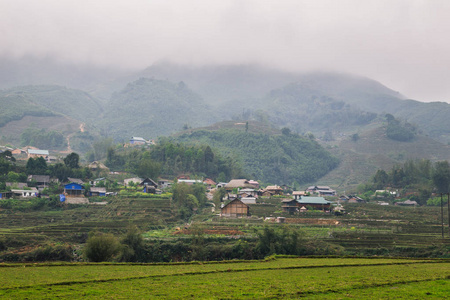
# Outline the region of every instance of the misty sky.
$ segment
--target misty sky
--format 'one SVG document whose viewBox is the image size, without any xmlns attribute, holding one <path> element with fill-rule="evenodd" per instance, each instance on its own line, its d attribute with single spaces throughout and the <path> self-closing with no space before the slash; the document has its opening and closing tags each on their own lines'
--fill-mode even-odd
<svg viewBox="0 0 450 300">
<path fill-rule="evenodd" d="M 80 0 L 0 0 L 0 55 L 19 57 L 26 55 L 35 55 L 41 57 L 54 57 L 62 61 L 90 63 L 140 69 L 162 60 L 181 63 L 204 64 L 238 64 L 257 63 L 293 71 L 326 70 L 353 73 L 370 77 L 411 98 L 423 101 L 450 101 L 450 0 L 401 1 L 391 0 L 362 1 L 356 0 L 266 1 L 262 0 L 246 1 L 205 0 L 201 1 L 101 0 L 90 1 Z"/>
</svg>

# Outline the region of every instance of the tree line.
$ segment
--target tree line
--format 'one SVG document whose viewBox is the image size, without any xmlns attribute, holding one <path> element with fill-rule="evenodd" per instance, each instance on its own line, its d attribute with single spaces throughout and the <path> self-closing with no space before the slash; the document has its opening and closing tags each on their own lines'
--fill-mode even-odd
<svg viewBox="0 0 450 300">
<path fill-rule="evenodd" d="M 424 159 L 420 160 L 409 160 L 402 164 L 395 165 L 387 172 L 379 168 L 368 183 L 364 184 L 360 187 L 362 192 L 381 190 L 388 188 L 405 189 L 413 189 L 419 193 L 411 198 L 413 198 L 421 204 L 425 204 L 433 192 L 440 193 L 448 193 L 450 189 L 450 166 L 448 161 L 439 161 L 434 163 L 429 160 Z"/>
</svg>

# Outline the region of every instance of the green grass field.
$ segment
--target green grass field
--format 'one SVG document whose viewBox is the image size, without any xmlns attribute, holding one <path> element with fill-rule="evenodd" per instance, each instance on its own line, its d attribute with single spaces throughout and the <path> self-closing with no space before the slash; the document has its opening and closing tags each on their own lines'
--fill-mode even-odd
<svg viewBox="0 0 450 300">
<path fill-rule="evenodd" d="M 190 298 L 227 299 L 256 298 L 260 299 L 313 298 L 380 298 L 406 298 L 421 299 L 425 297 L 444 298 L 450 293 L 450 260 L 444 260 L 333 258 L 276 258 L 263 261 L 239 261 L 181 264 L 11 264 L 0 264 L 0 298 L 5 299 L 79 298 L 146 299 L 150 298 L 179 299 Z"/>
</svg>

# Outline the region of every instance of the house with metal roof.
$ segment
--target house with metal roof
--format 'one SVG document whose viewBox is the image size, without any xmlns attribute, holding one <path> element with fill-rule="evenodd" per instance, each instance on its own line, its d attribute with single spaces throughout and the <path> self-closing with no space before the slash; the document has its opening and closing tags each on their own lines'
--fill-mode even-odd
<svg viewBox="0 0 450 300">
<path fill-rule="evenodd" d="M 130 140 L 130 144 L 133 145 L 142 145 L 146 143 L 147 142 L 144 138 L 140 137 L 132 137 Z"/>
<path fill-rule="evenodd" d="M 311 197 L 303 196 L 298 200 L 297 201 L 297 205 L 300 206 L 310 207 L 316 209 L 325 210 L 329 210 L 330 208 L 331 202 L 326 200 L 322 197 Z"/>
<path fill-rule="evenodd" d="M 47 159 L 49 155 L 49 151 L 47 150 L 27 149 L 28 157 L 29 158 L 35 158 L 42 157 L 46 159 Z"/>
</svg>

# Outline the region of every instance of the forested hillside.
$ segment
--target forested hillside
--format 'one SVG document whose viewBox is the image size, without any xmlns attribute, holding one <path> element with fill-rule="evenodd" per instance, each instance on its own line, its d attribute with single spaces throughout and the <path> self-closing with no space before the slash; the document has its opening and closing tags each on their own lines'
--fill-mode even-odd
<svg viewBox="0 0 450 300">
<path fill-rule="evenodd" d="M 247 127 L 247 131 L 241 124 L 239 128 L 231 129 L 221 129 L 212 131 L 204 129 L 197 130 L 180 135 L 177 139 L 183 142 L 207 144 L 221 153 L 228 156 L 234 157 L 240 161 L 245 172 L 251 177 L 260 180 L 264 182 L 282 184 L 300 184 L 316 180 L 327 173 L 338 165 L 338 159 L 333 156 L 312 139 L 292 133 L 286 127 L 276 135 L 250 132 L 249 128 L 260 125 L 257 123 L 250 122 Z"/>
<path fill-rule="evenodd" d="M 84 91 L 57 86 L 22 86 L 3 91 L 0 96 L 7 97 L 7 100 L 17 102 L 16 106 L 26 112 L 33 111 L 34 106 L 35 107 L 42 111 L 51 111 L 54 113 L 60 113 L 72 118 L 83 121 L 93 121 L 101 115 L 103 108 L 97 100 Z M 25 101 L 22 103 L 17 101 Z M 1 102 L 3 105 L 3 100 Z"/>
<path fill-rule="evenodd" d="M 25 116 L 52 116 L 55 114 L 50 110 L 43 107 L 35 104 L 26 96 L 16 92 L 13 90 L 7 90 L 5 91 L 0 91 L 0 127 L 4 126 L 9 122 L 22 119 Z"/>
<path fill-rule="evenodd" d="M 167 81 L 142 78 L 129 84 L 121 91 L 113 95 L 110 102 L 107 105 L 104 118 L 101 123 L 102 127 L 106 130 L 108 134 L 120 139 L 128 139 L 132 136 L 142 136 L 146 138 L 155 138 L 161 135 L 165 135 L 190 127 L 209 124 L 214 118 L 207 105 L 200 96 L 191 91 L 182 81 L 177 84 Z"/>
</svg>

